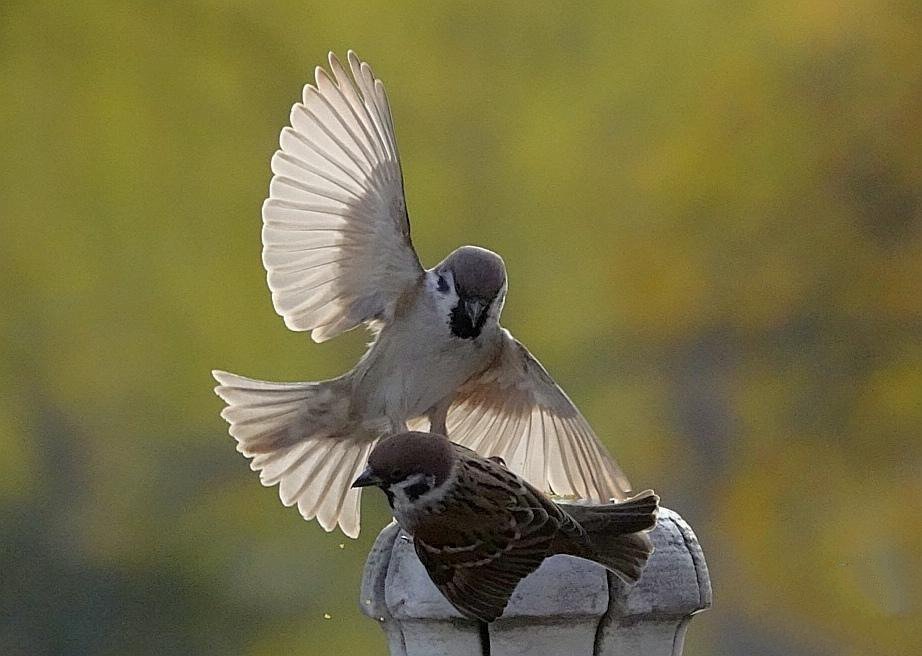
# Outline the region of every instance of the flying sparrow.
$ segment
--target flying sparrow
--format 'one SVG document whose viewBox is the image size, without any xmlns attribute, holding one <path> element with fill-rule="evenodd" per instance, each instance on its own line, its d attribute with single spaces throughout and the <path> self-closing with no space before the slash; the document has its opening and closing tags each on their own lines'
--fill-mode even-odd
<svg viewBox="0 0 922 656">
<path fill-rule="evenodd" d="M 295 104 L 270 165 L 274 174 L 263 210 L 263 259 L 274 306 L 290 329 L 308 332 L 319 343 L 363 324 L 375 334 L 373 343 L 354 368 L 340 377 L 320 382 L 273 383 L 214 370 L 230 433 L 265 486 L 278 484 L 281 500 L 330 531 L 338 524 L 352 538 L 359 533 L 360 490 L 348 487 L 380 437 L 409 429 L 428 427 L 484 454 L 500 456 L 536 487 L 558 495 L 598 500 L 624 497 L 630 484 L 575 406 L 527 349 L 498 324 L 507 288 L 505 264 L 498 254 L 475 246 L 460 247 L 431 269 L 423 269 L 413 247 L 391 114 L 382 82 L 350 51 L 347 58 L 352 77 L 331 52 L 328 60 L 332 74 L 318 67 L 315 86 L 305 85 L 301 102 Z"/>
<path fill-rule="evenodd" d="M 560 553 L 595 561 L 630 583 L 636 582 L 653 548 L 649 539 L 643 532 L 655 526 L 658 496 L 648 490 L 622 502 L 588 506 L 557 504 L 502 464 L 499 458 L 484 458 L 440 435 L 411 431 L 383 439 L 371 453 L 366 470 L 353 482 L 353 487 L 378 486 L 385 492 L 399 526 L 413 536 L 415 551 L 436 586 L 464 616 L 489 623 L 500 616 L 519 581 L 538 568 L 544 559 Z"/>
</svg>

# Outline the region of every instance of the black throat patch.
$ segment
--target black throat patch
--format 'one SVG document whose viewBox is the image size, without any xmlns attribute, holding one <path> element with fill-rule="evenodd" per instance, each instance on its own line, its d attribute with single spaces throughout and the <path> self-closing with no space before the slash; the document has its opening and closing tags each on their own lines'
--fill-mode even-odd
<svg viewBox="0 0 922 656">
<path fill-rule="evenodd" d="M 488 314 L 487 310 L 482 312 L 476 324 L 473 324 L 470 318 L 463 308 L 463 302 L 459 300 L 458 304 L 451 311 L 449 323 L 452 334 L 457 337 L 464 339 L 474 339 L 480 335 Z"/>
</svg>

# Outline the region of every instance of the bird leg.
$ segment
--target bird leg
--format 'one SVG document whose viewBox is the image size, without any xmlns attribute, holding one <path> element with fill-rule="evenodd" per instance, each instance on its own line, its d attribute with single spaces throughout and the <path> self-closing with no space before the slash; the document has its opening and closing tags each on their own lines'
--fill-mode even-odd
<svg viewBox="0 0 922 656">
<path fill-rule="evenodd" d="M 392 435 L 402 433 L 407 431 L 408 427 L 406 421 L 400 418 L 392 417 L 388 417 L 388 425 L 389 431 L 386 435 Z"/>
<path fill-rule="evenodd" d="M 453 399 L 450 395 L 431 408 L 428 413 L 428 417 L 430 422 L 430 427 L 429 431 L 433 433 L 448 436 L 447 427 L 447 415 Z"/>
</svg>

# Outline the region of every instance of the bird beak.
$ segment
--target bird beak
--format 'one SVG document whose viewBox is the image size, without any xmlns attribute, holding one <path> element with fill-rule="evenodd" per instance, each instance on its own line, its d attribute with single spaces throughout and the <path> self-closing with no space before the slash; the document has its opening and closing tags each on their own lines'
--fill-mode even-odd
<svg viewBox="0 0 922 656">
<path fill-rule="evenodd" d="M 353 488 L 358 488 L 370 486 L 376 486 L 381 484 L 384 481 L 374 473 L 370 467 L 368 467 L 354 481 L 351 486 Z"/>
<path fill-rule="evenodd" d="M 469 299 L 464 301 L 464 305 L 465 311 L 469 318 L 472 326 L 477 326 L 482 315 L 486 307 L 486 303 L 479 299 Z"/>
</svg>

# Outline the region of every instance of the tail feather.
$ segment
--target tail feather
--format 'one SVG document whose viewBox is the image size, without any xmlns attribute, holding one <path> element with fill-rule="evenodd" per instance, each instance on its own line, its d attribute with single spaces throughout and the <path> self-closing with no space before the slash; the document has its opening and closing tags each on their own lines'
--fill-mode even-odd
<svg viewBox="0 0 922 656">
<path fill-rule="evenodd" d="M 237 450 L 251 460 L 250 467 L 260 473 L 260 481 L 267 486 L 279 485 L 279 496 L 286 506 L 296 505 L 305 519 L 315 519 L 329 532 L 339 525 L 348 537 L 357 537 L 360 528 L 359 513 L 361 490 L 349 488 L 351 482 L 361 471 L 376 439 L 349 421 L 349 384 L 342 379 L 313 383 L 275 383 L 250 379 L 221 371 L 214 371 L 213 375 L 219 384 L 214 390 L 227 404 L 221 414 L 230 424 L 229 432 L 237 441 Z"/>
<path fill-rule="evenodd" d="M 337 469 L 326 487 L 327 493 L 321 492 L 322 497 L 316 508 L 316 515 L 321 526 L 335 527 L 337 522 L 347 536 L 357 537 L 359 530 L 359 519 L 358 506 L 361 492 L 361 488 L 351 489 L 351 484 L 364 470 L 373 442 L 363 439 L 358 445 L 354 440 L 345 448 L 343 456 Z M 347 514 L 348 510 L 354 510 L 352 515 Z"/>
<path fill-rule="evenodd" d="M 647 490 L 621 502 L 602 505 L 562 505 L 572 518 L 578 522 L 585 531 L 588 542 L 574 550 L 574 554 L 599 563 L 630 584 L 638 580 L 649 557 L 653 552 L 653 545 L 645 532 L 655 527 L 659 498 L 652 490 Z"/>
<path fill-rule="evenodd" d="M 596 543 L 590 559 L 597 562 L 626 582 L 632 584 L 638 581 L 645 565 L 653 551 L 653 547 L 649 537 L 642 533 L 632 533 L 602 540 Z"/>
</svg>

